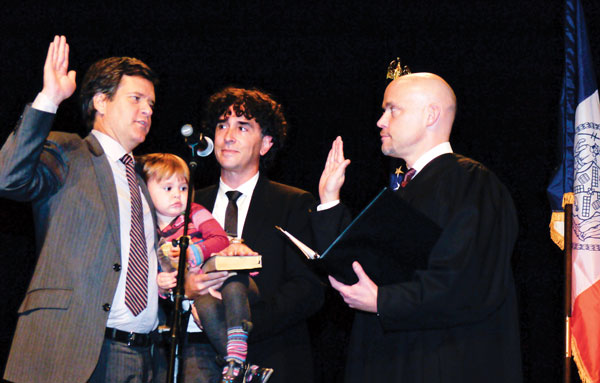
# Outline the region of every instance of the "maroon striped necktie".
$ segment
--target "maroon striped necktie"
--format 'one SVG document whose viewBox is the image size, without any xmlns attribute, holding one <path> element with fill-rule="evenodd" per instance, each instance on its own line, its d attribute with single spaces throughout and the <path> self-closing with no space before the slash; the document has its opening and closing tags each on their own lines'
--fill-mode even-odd
<svg viewBox="0 0 600 383">
<path fill-rule="evenodd" d="M 413 177 L 416 172 L 417 171 L 413 168 L 412 168 L 407 171 L 401 184 L 401 187 L 405 187 L 410 181 Z"/>
<path fill-rule="evenodd" d="M 146 242 L 144 231 L 142 202 L 139 186 L 134 168 L 133 160 L 130 155 L 126 154 L 119 160 L 125 164 L 127 179 L 130 191 L 131 205 L 131 217 L 130 246 L 127 270 L 125 292 L 125 304 L 130 310 L 134 316 L 138 315 L 144 310 L 147 305 L 148 291 L 148 262 Z"/>
</svg>

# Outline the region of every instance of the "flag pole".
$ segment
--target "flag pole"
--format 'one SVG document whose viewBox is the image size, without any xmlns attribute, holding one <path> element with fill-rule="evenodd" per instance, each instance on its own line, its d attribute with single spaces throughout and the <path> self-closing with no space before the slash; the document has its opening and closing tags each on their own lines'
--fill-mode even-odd
<svg viewBox="0 0 600 383">
<path fill-rule="evenodd" d="M 565 275 L 564 302 L 565 326 L 564 331 L 565 349 L 564 372 L 564 383 L 571 383 L 571 342 L 570 329 L 571 307 L 572 251 L 572 212 L 573 204 L 569 203 L 564 205 L 564 247 Z"/>
</svg>

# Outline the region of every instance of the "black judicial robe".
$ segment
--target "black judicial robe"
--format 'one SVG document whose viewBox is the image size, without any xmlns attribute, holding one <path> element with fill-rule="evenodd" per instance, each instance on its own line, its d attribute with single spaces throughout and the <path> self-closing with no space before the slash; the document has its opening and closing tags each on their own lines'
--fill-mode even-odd
<svg viewBox="0 0 600 383">
<path fill-rule="evenodd" d="M 417 271 L 410 279 L 378 288 L 378 314 L 357 311 L 351 335 L 345 381 L 351 383 L 378 381 L 412 383 L 457 382 L 518 383 L 522 381 L 521 362 L 516 294 L 510 261 L 518 230 L 515 208 L 507 190 L 493 174 L 479 163 L 456 154 L 444 154 L 430 162 L 406 187 L 397 192 L 411 205 L 442 227 L 442 234 L 430 253 L 426 269 Z M 391 251 L 401 252 L 401 243 Z M 382 230 L 394 230 L 389 228 L 382 221 Z"/>
</svg>

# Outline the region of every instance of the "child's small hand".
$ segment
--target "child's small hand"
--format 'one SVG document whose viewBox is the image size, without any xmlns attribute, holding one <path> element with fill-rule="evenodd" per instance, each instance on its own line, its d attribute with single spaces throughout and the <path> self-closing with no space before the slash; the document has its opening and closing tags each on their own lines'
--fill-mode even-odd
<svg viewBox="0 0 600 383">
<path fill-rule="evenodd" d="M 157 283 L 160 290 L 161 294 L 165 295 L 170 292 L 170 290 L 176 287 L 177 279 L 176 281 L 177 274 L 177 270 L 172 272 L 159 272 L 157 276 Z"/>
<path fill-rule="evenodd" d="M 169 250 L 169 255 L 171 258 L 178 259 L 178 258 L 180 254 L 180 250 L 179 246 L 175 247 L 171 246 L 171 247 Z"/>
<path fill-rule="evenodd" d="M 179 246 L 173 246 L 171 242 L 166 242 L 160 246 L 159 251 L 162 254 L 168 257 L 172 268 L 176 269 L 178 268 L 179 260 L 180 250 Z"/>
</svg>

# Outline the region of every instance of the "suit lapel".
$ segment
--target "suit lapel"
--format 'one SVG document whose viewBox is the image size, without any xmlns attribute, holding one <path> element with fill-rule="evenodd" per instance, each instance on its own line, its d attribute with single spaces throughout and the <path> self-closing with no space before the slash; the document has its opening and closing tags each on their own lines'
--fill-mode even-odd
<svg viewBox="0 0 600 383">
<path fill-rule="evenodd" d="M 118 207 L 118 202 L 116 192 L 116 187 L 110 165 L 102 148 L 96 138 L 90 133 L 85 139 L 92 155 L 91 159 L 97 179 L 98 188 L 104 204 L 108 220 L 111 224 L 109 226 L 114 242 L 119 250 L 121 246 L 120 241 L 120 223 Z"/>
<path fill-rule="evenodd" d="M 157 228 L 159 226 L 157 224 L 156 211 L 154 206 L 145 181 L 139 172 L 140 171 L 136 171 L 137 178 L 142 192 L 150 208 L 154 228 Z M 154 229 L 155 244 L 157 248 L 159 239 L 158 236 L 158 231 Z"/>
<path fill-rule="evenodd" d="M 256 240 L 260 235 L 262 230 L 270 230 L 264 223 L 265 219 L 266 221 L 270 195 L 269 186 L 269 180 L 264 177 L 265 176 L 260 175 L 256 186 L 253 192 L 247 216 L 243 228 L 243 237 L 249 239 Z"/>
<path fill-rule="evenodd" d="M 204 207 L 211 212 L 213 211 L 218 191 L 218 184 L 204 189 L 197 192 L 196 196 L 195 201 Z"/>
</svg>

